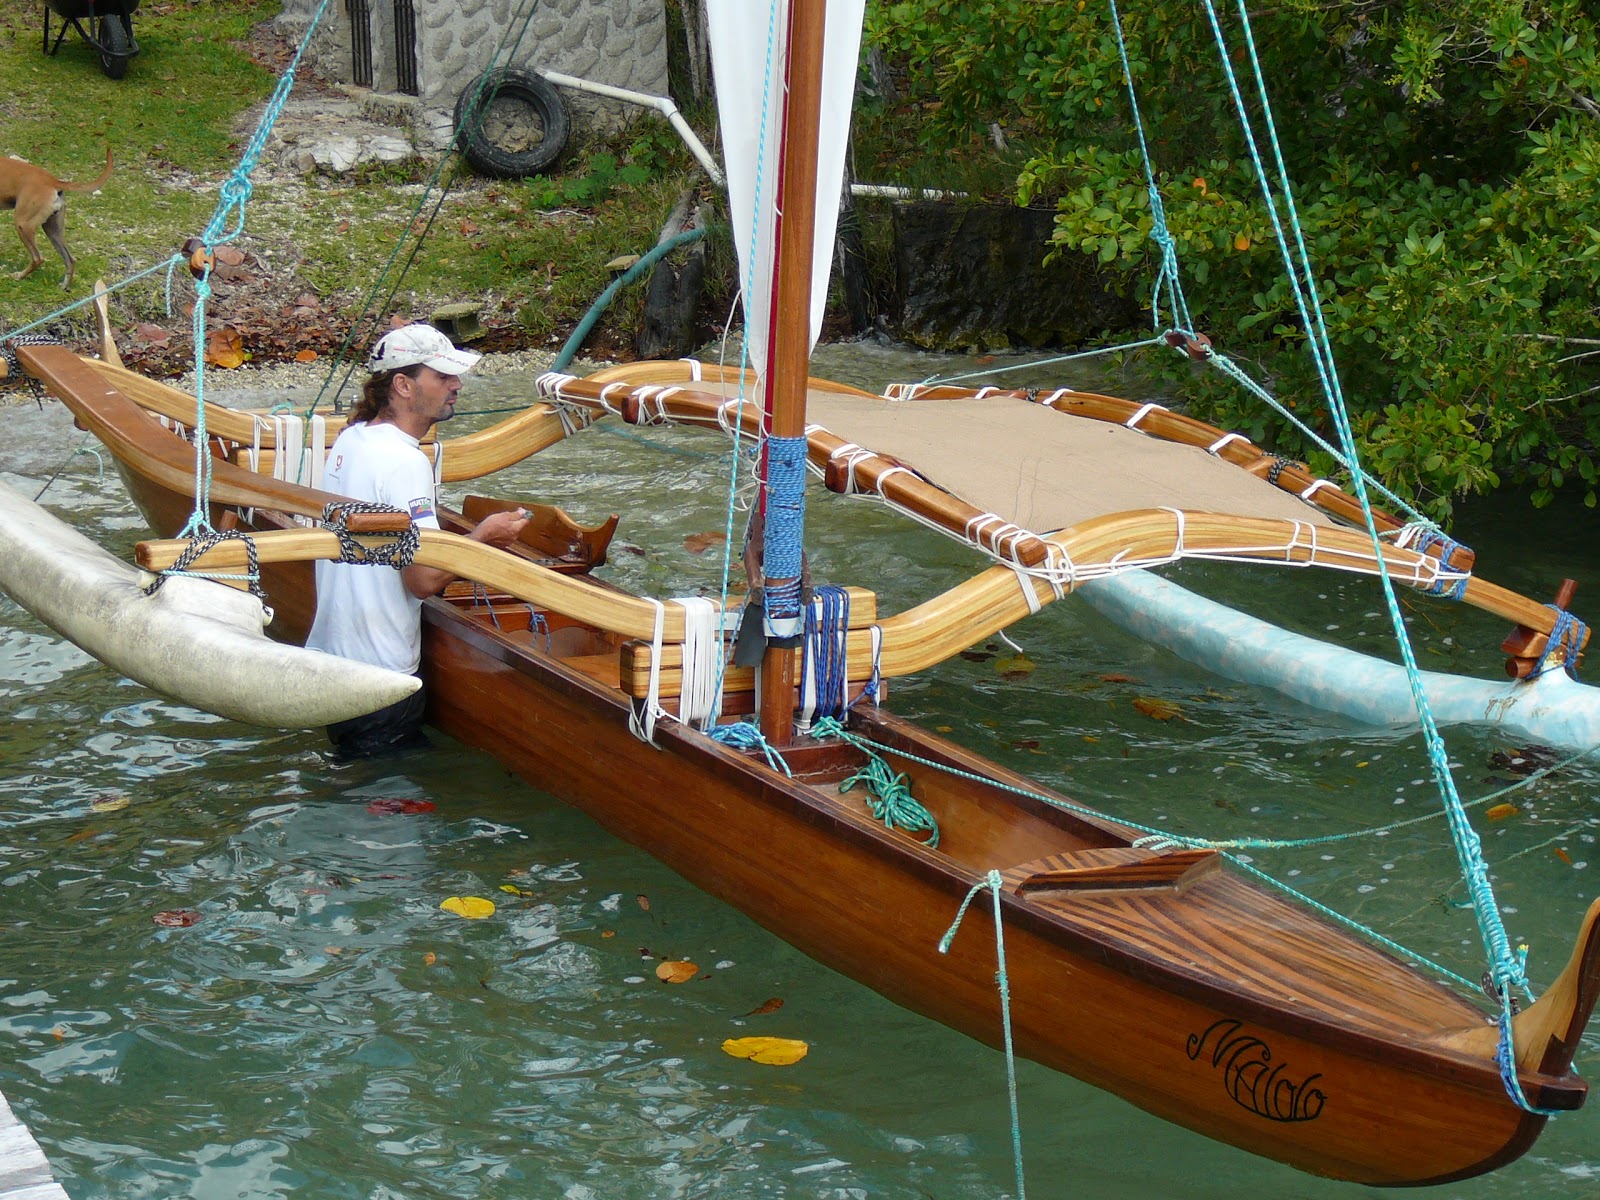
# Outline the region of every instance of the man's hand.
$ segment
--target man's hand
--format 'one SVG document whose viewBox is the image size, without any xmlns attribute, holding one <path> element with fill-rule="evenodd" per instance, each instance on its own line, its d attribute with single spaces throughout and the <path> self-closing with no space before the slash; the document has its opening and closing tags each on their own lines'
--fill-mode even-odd
<svg viewBox="0 0 1600 1200">
<path fill-rule="evenodd" d="M 476 527 L 470 535 L 472 539 L 500 548 L 506 548 L 517 540 L 531 517 L 527 510 L 520 507 L 514 510 L 501 511 L 486 516 Z"/>
</svg>

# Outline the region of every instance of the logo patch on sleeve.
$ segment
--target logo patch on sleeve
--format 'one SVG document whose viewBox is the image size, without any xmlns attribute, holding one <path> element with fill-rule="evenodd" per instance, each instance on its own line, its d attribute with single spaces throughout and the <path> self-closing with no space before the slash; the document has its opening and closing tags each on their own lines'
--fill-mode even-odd
<svg viewBox="0 0 1600 1200">
<path fill-rule="evenodd" d="M 420 497 L 410 500 L 408 506 L 410 515 L 413 521 L 431 518 L 435 517 L 433 497 Z"/>
</svg>

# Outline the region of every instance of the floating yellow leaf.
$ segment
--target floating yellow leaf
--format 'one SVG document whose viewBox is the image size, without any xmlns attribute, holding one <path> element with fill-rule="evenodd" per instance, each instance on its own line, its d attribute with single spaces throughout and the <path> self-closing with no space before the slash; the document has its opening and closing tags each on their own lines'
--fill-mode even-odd
<svg viewBox="0 0 1600 1200">
<path fill-rule="evenodd" d="M 1488 808 L 1485 814 L 1488 819 L 1492 821 L 1502 820 L 1517 814 L 1519 810 L 1517 806 L 1507 803 L 1501 803 Z"/>
<path fill-rule="evenodd" d="M 512 884 L 502 884 L 499 888 L 501 891 L 515 896 L 526 897 L 535 895 L 536 894 Z"/>
<path fill-rule="evenodd" d="M 493 914 L 497 908 L 493 902 L 485 898 L 469 896 L 464 897 L 454 896 L 446 899 L 439 905 L 442 910 L 467 919 L 484 919 Z"/>
<path fill-rule="evenodd" d="M 1012 679 L 1023 678 L 1032 673 L 1036 668 L 1036 664 L 1024 654 L 1019 653 L 1015 655 L 998 658 L 995 663 L 997 670 L 1003 678 Z"/>
<path fill-rule="evenodd" d="M 806 1056 L 809 1050 L 808 1044 L 799 1040 L 771 1037 L 758 1036 L 724 1040 L 722 1050 L 733 1057 L 745 1059 L 765 1065 L 784 1066 L 793 1064 Z"/>
<path fill-rule="evenodd" d="M 423 955 L 423 962 L 425 966 L 433 966 L 437 961 L 437 957 L 434 952 L 430 951 Z"/>
<path fill-rule="evenodd" d="M 1140 712 L 1156 720 L 1167 721 L 1179 716 L 1181 712 L 1180 706 L 1171 701 L 1159 698 L 1143 697 L 1138 697 L 1133 700 L 1133 706 Z"/>
<path fill-rule="evenodd" d="M 95 798 L 90 805 L 91 810 L 97 813 L 107 813 L 121 810 L 129 807 L 129 801 L 126 796 L 116 795 L 105 795 Z"/>
<path fill-rule="evenodd" d="M 668 960 L 660 963 L 656 969 L 656 976 L 665 982 L 673 984 L 681 984 L 693 979 L 699 972 L 698 966 L 692 962 Z"/>
<path fill-rule="evenodd" d="M 600 936 L 603 938 L 611 938 L 615 937 L 615 930 L 602 930 Z"/>
</svg>

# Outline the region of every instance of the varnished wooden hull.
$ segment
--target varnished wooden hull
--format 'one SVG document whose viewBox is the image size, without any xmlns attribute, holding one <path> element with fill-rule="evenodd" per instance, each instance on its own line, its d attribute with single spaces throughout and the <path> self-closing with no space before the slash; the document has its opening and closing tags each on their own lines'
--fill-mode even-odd
<svg viewBox="0 0 1600 1200">
<path fill-rule="evenodd" d="M 1160 890 L 1144 899 L 1089 892 L 1046 904 L 1003 892 L 1014 1028 L 1019 1053 L 1110 1091 L 1170 1121 L 1313 1173 L 1372 1184 L 1429 1184 L 1491 1171 L 1531 1147 L 1545 1120 L 1512 1107 L 1491 1062 L 1374 1032 L 1381 1013 L 1343 1023 L 1328 1013 L 1323 981 L 1286 981 L 1277 999 L 1247 985 L 1251 973 L 1273 971 L 1271 927 L 1284 943 L 1340 936 L 1279 899 L 1220 871 L 1179 894 Z M 789 780 L 755 760 L 668 722 L 660 727 L 657 750 L 630 735 L 621 695 L 438 599 L 424 607 L 424 665 L 432 719 L 444 731 L 495 756 L 536 787 L 552 792 L 807 953 L 898 1002 L 994 1046 L 1002 1038 L 989 901 L 975 903 L 949 956 L 935 948 L 980 869 L 1030 859 L 1028 828 L 1054 817 L 993 788 L 989 806 L 1022 805 L 1018 835 L 988 829 L 980 845 L 952 846 L 957 861 L 860 819 L 831 791 Z M 861 733 L 1017 786 L 1038 787 L 883 713 L 858 718 Z M 302 633 L 311 618 L 310 565 L 268 567 L 267 585 L 286 636 Z M 125 471 L 126 481 L 155 529 L 170 532 L 187 517 L 191 501 Z M 1533 1102 L 1564 1108 L 1581 1105 L 1584 1087 L 1578 1077 L 1525 1077 Z M 1353 970 L 1367 965 L 1379 990 L 1403 975 L 1419 990 L 1439 990 L 1365 946 Z M 1199 963 L 1234 953 L 1244 979 L 1220 978 Z M 1167 958 L 1149 954 L 1151 934 L 1174 949 Z M 938 783 L 917 786 L 938 809 Z"/>
</svg>

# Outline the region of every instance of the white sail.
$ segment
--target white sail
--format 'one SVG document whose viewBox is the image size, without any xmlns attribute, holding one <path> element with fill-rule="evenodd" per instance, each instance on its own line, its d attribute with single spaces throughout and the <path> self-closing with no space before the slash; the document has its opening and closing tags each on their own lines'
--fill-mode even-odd
<svg viewBox="0 0 1600 1200">
<path fill-rule="evenodd" d="M 751 362 L 759 375 L 766 375 L 777 187 L 785 96 L 783 82 L 789 0 L 707 0 L 707 13 L 735 245 L 740 258 L 747 341 Z M 826 46 L 824 55 L 809 340 L 814 345 L 820 333 L 828 287 L 854 93 L 865 0 L 791 0 L 796 3 L 826 3 Z"/>
</svg>

